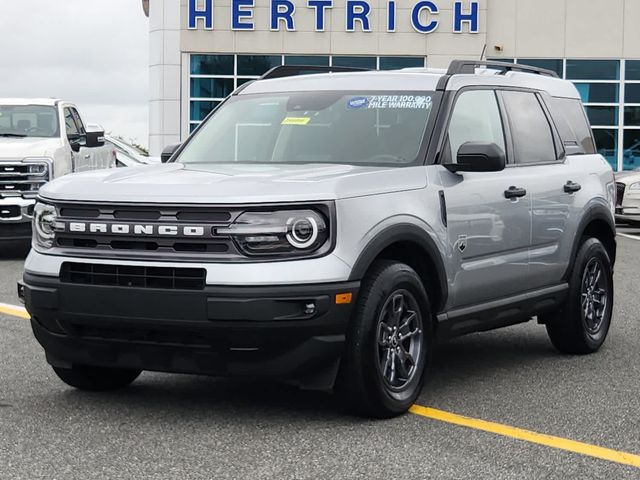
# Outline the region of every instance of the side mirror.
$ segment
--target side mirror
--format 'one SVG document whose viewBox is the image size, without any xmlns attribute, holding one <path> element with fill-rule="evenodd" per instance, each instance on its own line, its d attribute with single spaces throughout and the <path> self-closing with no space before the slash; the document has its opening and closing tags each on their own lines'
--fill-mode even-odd
<svg viewBox="0 0 640 480">
<path fill-rule="evenodd" d="M 452 172 L 495 172 L 504 170 L 506 165 L 506 159 L 504 151 L 494 143 L 467 142 L 460 147 L 457 154 L 457 163 L 453 164 L 446 164 L 443 166 Z"/>
<path fill-rule="evenodd" d="M 167 163 L 178 149 L 182 146 L 181 142 L 176 144 L 172 144 L 165 147 L 161 154 L 161 162 L 163 163 Z"/>
<path fill-rule="evenodd" d="M 68 139 L 71 148 L 73 152 L 79 152 L 81 147 L 86 146 L 87 142 L 86 135 L 78 134 L 69 134 Z"/>
<path fill-rule="evenodd" d="M 104 128 L 99 125 L 89 125 L 86 129 L 86 147 L 92 148 L 104 146 L 105 142 L 105 133 Z"/>
</svg>

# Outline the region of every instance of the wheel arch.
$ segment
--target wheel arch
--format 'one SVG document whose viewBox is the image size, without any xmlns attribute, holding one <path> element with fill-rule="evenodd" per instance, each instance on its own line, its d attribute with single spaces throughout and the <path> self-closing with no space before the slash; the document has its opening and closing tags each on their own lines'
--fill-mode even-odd
<svg viewBox="0 0 640 480">
<path fill-rule="evenodd" d="M 563 279 L 568 279 L 572 273 L 578 250 L 581 244 L 582 240 L 585 236 L 596 238 L 602 242 L 610 258 L 612 267 L 615 263 L 617 247 L 616 242 L 616 233 L 615 222 L 609 208 L 603 205 L 598 204 L 591 207 L 587 210 L 580 223 L 575 236 L 571 253 L 571 260 Z"/>
<path fill-rule="evenodd" d="M 395 260 L 409 265 L 418 273 L 426 289 L 435 314 L 440 312 L 446 304 L 448 289 L 447 277 L 444 262 L 435 241 L 424 229 L 412 224 L 393 225 L 382 230 L 368 243 L 359 256 L 355 263 L 351 273 L 350 280 L 362 280 L 375 261 L 380 259 Z"/>
</svg>

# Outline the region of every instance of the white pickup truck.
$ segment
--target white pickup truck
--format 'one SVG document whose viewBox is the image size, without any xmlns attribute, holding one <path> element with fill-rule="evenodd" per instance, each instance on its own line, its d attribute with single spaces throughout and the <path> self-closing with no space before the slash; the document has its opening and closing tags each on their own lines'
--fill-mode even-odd
<svg viewBox="0 0 640 480">
<path fill-rule="evenodd" d="M 0 99 L 0 241 L 31 238 L 31 217 L 36 196 L 40 187 L 48 181 L 72 172 L 115 167 L 115 155 L 112 148 L 105 145 L 103 128 L 87 128 L 74 105 L 65 101 L 53 99 Z"/>
</svg>

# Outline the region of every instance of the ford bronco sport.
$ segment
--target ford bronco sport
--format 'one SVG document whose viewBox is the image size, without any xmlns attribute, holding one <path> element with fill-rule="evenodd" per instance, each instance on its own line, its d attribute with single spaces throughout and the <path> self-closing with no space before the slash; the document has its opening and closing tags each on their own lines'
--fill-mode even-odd
<svg viewBox="0 0 640 480">
<path fill-rule="evenodd" d="M 597 150 L 576 88 L 551 72 L 509 63 L 455 61 L 445 73 L 423 69 L 381 72 L 282 66 L 237 89 L 182 145 L 166 150 L 165 164 L 130 170 L 88 172 L 64 177 L 43 186 L 35 210 L 33 248 L 27 260 L 21 289 L 35 334 L 56 374 L 66 383 L 80 389 L 103 390 L 126 386 L 144 370 L 240 377 L 266 377 L 295 383 L 304 388 L 335 389 L 362 414 L 385 418 L 405 412 L 419 394 L 436 340 L 538 319 L 559 351 L 574 354 L 594 353 L 603 344 L 610 325 L 613 300 L 612 268 L 616 252 L 614 219 L 615 185 L 611 168 Z"/>
</svg>

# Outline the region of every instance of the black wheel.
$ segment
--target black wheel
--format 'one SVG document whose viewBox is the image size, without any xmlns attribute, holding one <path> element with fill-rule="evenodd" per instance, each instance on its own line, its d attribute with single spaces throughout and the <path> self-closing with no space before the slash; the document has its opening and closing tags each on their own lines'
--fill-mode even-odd
<svg viewBox="0 0 640 480">
<path fill-rule="evenodd" d="M 117 389 L 125 387 L 132 383 L 140 374 L 141 370 L 135 370 L 111 368 L 77 365 L 75 365 L 71 368 L 61 368 L 53 366 L 52 368 L 59 378 L 68 385 L 82 390 L 95 391 L 104 391 Z"/>
<path fill-rule="evenodd" d="M 421 391 L 424 373 L 430 360 L 432 343 L 432 329 L 430 305 L 425 289 L 417 273 L 408 265 L 390 261 L 379 261 L 373 266 L 363 282 L 354 315 L 347 334 L 347 341 L 340 372 L 339 387 L 346 400 L 358 414 L 380 418 L 388 418 L 404 413 L 413 403 Z"/>
<path fill-rule="evenodd" d="M 606 250 L 601 242 L 593 237 L 584 240 L 578 251 L 569 284 L 569 291 L 567 300 L 563 308 L 558 312 L 543 317 L 550 338 L 554 346 L 563 353 L 578 354 L 586 354 L 596 352 L 605 341 L 611 321 L 613 302 L 613 280 L 610 259 Z"/>
</svg>

